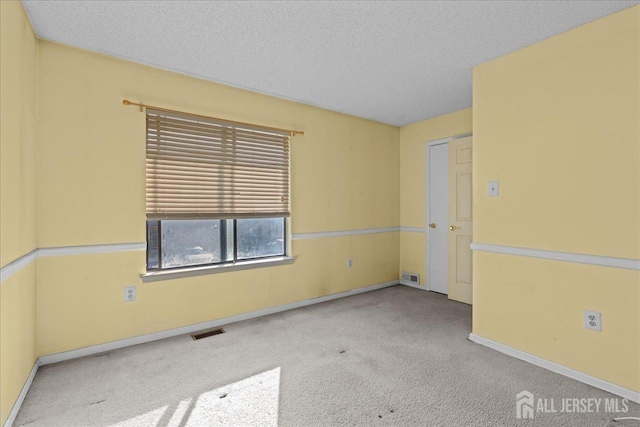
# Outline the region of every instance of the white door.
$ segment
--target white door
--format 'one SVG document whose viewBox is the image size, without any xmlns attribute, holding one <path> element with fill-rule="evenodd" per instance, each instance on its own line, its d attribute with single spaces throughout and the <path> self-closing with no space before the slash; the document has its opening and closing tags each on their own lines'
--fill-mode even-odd
<svg viewBox="0 0 640 427">
<path fill-rule="evenodd" d="M 428 175 L 427 179 L 428 219 L 429 225 L 428 234 L 427 269 L 428 273 L 427 284 L 429 290 L 448 295 L 448 218 L 449 199 L 448 176 L 449 153 L 447 143 L 428 146 L 428 163 L 427 167 Z"/>
<path fill-rule="evenodd" d="M 450 185 L 449 194 L 449 255 L 448 259 L 449 267 L 449 298 L 472 305 L 472 253 L 470 247 L 472 240 L 472 137 L 467 137 L 453 140 L 449 142 L 449 181 Z"/>
</svg>

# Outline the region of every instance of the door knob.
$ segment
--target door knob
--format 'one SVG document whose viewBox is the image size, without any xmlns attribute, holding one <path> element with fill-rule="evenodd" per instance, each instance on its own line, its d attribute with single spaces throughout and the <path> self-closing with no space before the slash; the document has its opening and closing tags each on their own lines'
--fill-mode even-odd
<svg viewBox="0 0 640 427">
<path fill-rule="evenodd" d="M 430 223 L 429 226 L 431 228 L 436 228 L 436 223 Z"/>
<path fill-rule="evenodd" d="M 450 225 L 449 229 L 452 231 L 454 231 L 459 228 L 454 225 Z"/>
</svg>

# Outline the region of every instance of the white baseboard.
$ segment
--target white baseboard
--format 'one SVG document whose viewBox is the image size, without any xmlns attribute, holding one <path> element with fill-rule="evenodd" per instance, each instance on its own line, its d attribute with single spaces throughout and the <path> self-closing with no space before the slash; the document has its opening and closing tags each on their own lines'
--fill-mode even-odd
<svg viewBox="0 0 640 427">
<path fill-rule="evenodd" d="M 40 357 L 40 365 L 47 365 L 73 359 L 135 345 L 154 341 L 175 336 L 193 333 L 206 329 L 215 328 L 223 325 L 256 318 L 285 311 L 320 303 L 349 296 L 393 286 L 398 284 L 398 280 L 395 280 L 383 283 L 325 296 L 283 305 L 200 323 L 163 331 L 92 346 L 44 356 Z"/>
<path fill-rule="evenodd" d="M 406 286 L 422 290 L 427 291 L 428 291 L 427 287 L 425 286 L 418 285 L 412 282 L 405 280 L 399 280 L 400 284 Z"/>
<path fill-rule="evenodd" d="M 480 336 L 471 333 L 468 340 L 524 361 L 589 385 L 637 403 L 640 403 L 640 392 L 635 391 L 598 378 L 539 357 Z"/>
<path fill-rule="evenodd" d="M 23 387 L 14 404 L 10 413 L 3 426 L 4 427 L 12 427 L 12 426 L 23 403 L 28 391 L 30 388 L 37 371 L 40 365 L 39 358 L 34 364 L 30 373 Z"/>
</svg>

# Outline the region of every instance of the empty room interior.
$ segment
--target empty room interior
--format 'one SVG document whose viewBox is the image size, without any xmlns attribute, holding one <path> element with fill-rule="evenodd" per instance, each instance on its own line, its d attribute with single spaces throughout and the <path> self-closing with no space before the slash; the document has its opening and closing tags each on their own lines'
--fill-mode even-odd
<svg viewBox="0 0 640 427">
<path fill-rule="evenodd" d="M 309 2 L 241 1 L 6 1 L 0 3 L 0 426 L 192 426 L 640 426 L 640 6 L 638 1 Z"/>
</svg>

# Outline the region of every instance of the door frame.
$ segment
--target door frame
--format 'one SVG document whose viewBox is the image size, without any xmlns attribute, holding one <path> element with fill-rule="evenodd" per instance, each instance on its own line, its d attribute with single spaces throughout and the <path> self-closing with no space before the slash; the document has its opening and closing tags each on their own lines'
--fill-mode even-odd
<svg viewBox="0 0 640 427">
<path fill-rule="evenodd" d="M 425 184 L 426 182 L 426 210 L 425 214 L 426 218 L 425 236 L 426 240 L 426 251 L 425 266 L 427 283 L 426 284 L 426 289 L 431 292 L 431 273 L 429 261 L 430 252 L 430 228 L 429 226 L 430 222 L 429 209 L 430 205 L 429 176 L 429 155 L 430 147 L 438 145 L 447 144 L 453 140 L 472 136 L 472 133 L 467 133 L 429 141 L 426 142 Z"/>
</svg>

